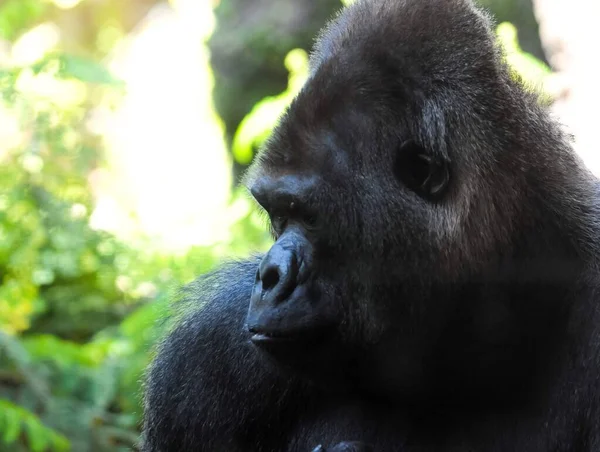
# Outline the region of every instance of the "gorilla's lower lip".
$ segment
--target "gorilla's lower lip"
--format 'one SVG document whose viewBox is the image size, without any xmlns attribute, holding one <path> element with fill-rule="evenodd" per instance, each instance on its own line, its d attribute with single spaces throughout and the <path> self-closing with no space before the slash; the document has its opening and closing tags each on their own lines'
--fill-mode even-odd
<svg viewBox="0 0 600 452">
<path fill-rule="evenodd" d="M 253 342 L 287 342 L 300 340 L 311 337 L 312 335 L 310 331 L 304 332 L 283 332 L 279 331 L 275 332 L 264 332 L 253 330 L 249 331 L 252 333 L 251 340 Z"/>
<path fill-rule="evenodd" d="M 298 336 L 274 335 L 269 334 L 265 333 L 254 333 L 251 338 L 252 343 L 261 343 L 284 342 L 288 342 L 300 339 Z"/>
<path fill-rule="evenodd" d="M 286 344 L 301 343 L 306 344 L 323 339 L 329 329 L 321 328 L 310 329 L 297 331 L 258 331 L 253 329 L 249 330 L 252 335 L 250 341 L 256 345 Z"/>
</svg>

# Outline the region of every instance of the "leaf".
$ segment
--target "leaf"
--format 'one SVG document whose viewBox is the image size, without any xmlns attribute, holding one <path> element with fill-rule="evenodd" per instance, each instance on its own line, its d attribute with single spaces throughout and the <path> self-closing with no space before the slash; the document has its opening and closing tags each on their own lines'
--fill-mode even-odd
<svg viewBox="0 0 600 452">
<path fill-rule="evenodd" d="M 46 449 L 50 442 L 48 436 L 47 432 L 44 426 L 38 421 L 34 418 L 30 417 L 25 420 L 28 442 L 33 452 L 42 452 Z"/>
<path fill-rule="evenodd" d="M 119 86 L 123 86 L 123 81 L 115 77 L 107 68 L 93 60 L 73 55 L 61 54 L 55 57 L 59 64 L 57 76 L 64 78 L 73 78 L 80 81 L 88 83 L 93 83 L 101 85 Z"/>
<path fill-rule="evenodd" d="M 301 49 L 294 49 L 286 55 L 285 65 L 289 72 L 287 89 L 279 95 L 267 97 L 256 104 L 250 112 L 241 122 L 233 137 L 232 152 L 236 162 L 246 165 L 250 163 L 254 154 L 254 149 L 260 147 L 268 137 L 278 120 L 300 90 L 308 76 L 308 57 L 305 51 Z"/>
<path fill-rule="evenodd" d="M 29 25 L 33 23 L 47 10 L 48 6 L 46 2 L 41 2 L 38 0 L 6 0 L 0 2 L 0 37 L 11 40 L 15 38 L 19 33 Z"/>
<path fill-rule="evenodd" d="M 7 409 L 4 413 L 2 418 L 3 422 L 2 431 L 2 439 L 5 444 L 10 444 L 17 440 L 21 432 L 21 420 L 17 413 L 13 409 L 13 411 Z"/>
<path fill-rule="evenodd" d="M 2 434 L 2 439 L 5 444 L 11 444 L 18 440 L 23 431 L 23 425 L 26 434 L 26 438 L 32 452 L 43 452 L 49 449 L 59 452 L 69 451 L 70 447 L 70 443 L 65 437 L 42 423 L 39 418 L 32 413 L 6 400 L 0 400 L 0 431 Z"/>
<path fill-rule="evenodd" d="M 499 41 L 504 50 L 507 61 L 509 65 L 525 82 L 533 87 L 538 87 L 543 84 L 544 78 L 551 74 L 551 70 L 547 65 L 530 54 L 522 50 L 518 40 L 518 32 L 515 26 L 508 22 L 503 22 L 497 26 L 496 33 Z"/>
</svg>

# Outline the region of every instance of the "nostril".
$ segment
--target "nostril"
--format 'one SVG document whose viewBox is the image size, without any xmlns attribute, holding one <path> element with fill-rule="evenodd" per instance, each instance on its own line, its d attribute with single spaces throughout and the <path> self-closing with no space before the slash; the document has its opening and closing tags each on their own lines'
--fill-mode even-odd
<svg viewBox="0 0 600 452">
<path fill-rule="evenodd" d="M 280 279 L 279 270 L 276 266 L 269 266 L 261 277 L 263 291 L 267 291 L 273 289 L 279 282 Z"/>
<path fill-rule="evenodd" d="M 293 243 L 290 244 L 288 239 L 275 244 L 263 259 L 259 266 L 259 272 L 258 279 L 255 284 L 256 294 L 265 303 L 277 304 L 287 300 L 297 287 L 299 266 L 297 251 L 292 247 Z"/>
</svg>

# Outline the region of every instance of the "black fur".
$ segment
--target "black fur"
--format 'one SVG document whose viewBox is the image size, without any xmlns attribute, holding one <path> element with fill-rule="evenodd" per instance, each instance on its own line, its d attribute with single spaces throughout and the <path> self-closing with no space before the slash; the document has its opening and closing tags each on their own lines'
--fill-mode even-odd
<svg viewBox="0 0 600 452">
<path fill-rule="evenodd" d="M 533 95 L 508 70 L 494 40 L 488 17 L 466 0 L 360 0 L 332 22 L 319 39 L 311 59 L 311 77 L 284 117 L 247 178 L 251 187 L 264 178 L 304 177 L 311 181 L 301 198 L 316 220 L 294 225 L 316 249 L 311 283 L 338 315 L 335 338 L 313 353 L 273 356 L 252 345 L 245 323 L 260 257 L 226 266 L 191 286 L 172 330 L 162 344 L 148 374 L 143 451 L 149 452 L 188 451 L 269 451 L 358 450 L 424 452 L 600 451 L 600 354 L 598 295 L 599 233 L 598 184 L 571 149 L 569 141 Z M 408 141 L 450 172 L 442 197 L 429 199 L 407 183 L 398 159 Z"/>
</svg>

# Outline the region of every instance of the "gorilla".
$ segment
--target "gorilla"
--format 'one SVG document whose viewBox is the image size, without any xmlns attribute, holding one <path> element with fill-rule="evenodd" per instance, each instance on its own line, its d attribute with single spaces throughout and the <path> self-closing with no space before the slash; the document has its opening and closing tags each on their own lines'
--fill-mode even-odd
<svg viewBox="0 0 600 452">
<path fill-rule="evenodd" d="M 493 34 L 490 18 L 469 0 L 358 0 L 339 14 L 320 35 L 311 54 L 309 79 L 276 127 L 244 181 L 251 194 L 269 216 L 275 242 L 266 254 L 228 264 L 188 286 L 147 373 L 143 451 L 309 452 L 314 451 L 485 452 L 600 451 L 600 219 L 598 183 L 571 148 L 570 137 L 552 120 L 541 99 L 510 70 Z"/>
</svg>

